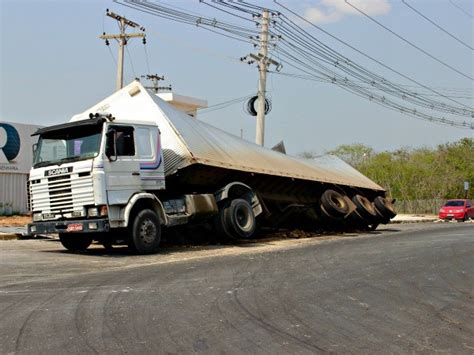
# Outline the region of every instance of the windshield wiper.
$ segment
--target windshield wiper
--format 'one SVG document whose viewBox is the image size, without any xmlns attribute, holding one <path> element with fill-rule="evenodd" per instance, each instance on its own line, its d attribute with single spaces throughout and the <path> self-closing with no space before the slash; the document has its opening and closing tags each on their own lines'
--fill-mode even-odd
<svg viewBox="0 0 474 355">
<path fill-rule="evenodd" d="M 81 156 L 70 156 L 72 157 L 67 157 L 62 159 L 59 161 L 58 162 L 58 166 L 59 166 L 65 163 L 74 161 L 81 160 L 81 158 L 85 158 Z"/>
<path fill-rule="evenodd" d="M 44 161 L 37 163 L 32 167 L 37 168 L 42 167 L 55 164 L 55 162 L 53 161 Z"/>
</svg>

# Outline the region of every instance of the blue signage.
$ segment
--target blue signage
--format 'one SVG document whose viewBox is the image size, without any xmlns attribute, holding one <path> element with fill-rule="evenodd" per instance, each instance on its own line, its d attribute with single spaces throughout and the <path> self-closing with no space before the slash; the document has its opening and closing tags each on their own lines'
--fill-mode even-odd
<svg viewBox="0 0 474 355">
<path fill-rule="evenodd" d="M 14 160 L 18 156 L 20 149 L 21 143 L 20 136 L 16 128 L 9 124 L 5 123 L 0 123 L 0 128 L 4 129 L 6 133 L 6 140 L 0 141 L 0 151 L 2 151 L 7 160 L 10 161 Z"/>
</svg>

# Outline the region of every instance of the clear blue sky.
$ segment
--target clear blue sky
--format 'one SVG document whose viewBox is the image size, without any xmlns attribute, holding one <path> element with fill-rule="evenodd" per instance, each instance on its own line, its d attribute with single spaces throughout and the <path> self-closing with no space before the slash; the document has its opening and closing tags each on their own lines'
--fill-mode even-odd
<svg viewBox="0 0 474 355">
<path fill-rule="evenodd" d="M 98 37 L 102 32 L 117 33 L 116 22 L 104 16 L 106 8 L 123 15 L 146 27 L 148 60 L 151 72 L 166 76 L 166 84 L 172 84 L 175 92 L 208 100 L 211 105 L 257 92 L 258 71 L 255 67 L 240 63 L 237 59 L 255 50 L 250 45 L 230 40 L 197 28 L 169 21 L 122 6 L 107 0 L 47 0 L 0 0 L 1 24 L 0 57 L 1 62 L 0 121 L 47 125 L 61 123 L 112 93 L 115 85 L 117 46 L 113 41 L 109 50 Z M 341 144 L 363 143 L 379 151 L 407 147 L 431 146 L 473 136 L 473 131 L 437 125 L 400 114 L 378 106 L 329 84 L 305 81 L 270 74 L 267 88 L 274 108 L 267 117 L 265 143 L 268 148 L 283 139 L 291 155 L 306 151 L 322 153 Z M 280 0 L 301 14 L 305 13 L 325 29 L 387 64 L 431 87 L 463 89 L 463 95 L 474 96 L 473 82 L 443 67 L 389 34 L 363 16 L 356 15 L 343 8 L 344 0 L 326 0 L 302 1 Z M 363 2 L 375 18 L 444 61 L 470 75 L 474 76 L 473 51 L 463 46 L 424 20 L 397 0 L 353 0 L 354 4 Z M 473 46 L 473 19 L 448 0 L 406 0 L 411 4 L 463 41 Z M 238 104 L 202 115 L 200 119 L 239 136 L 242 128 L 246 139 L 253 141 L 255 137 L 255 120 L 243 111 L 243 104 Z M 131 40 L 126 53 L 125 81 L 130 82 L 135 77 L 148 73 L 145 51 L 140 40 Z M 306 28 L 330 46 L 374 71 L 403 84 L 410 84 L 311 28 Z M 173 4 L 201 14 L 231 20 L 194 0 L 172 1 Z M 473 14 L 473 1 L 453 0 L 455 4 Z M 258 1 L 273 8 L 279 8 L 270 1 Z M 472 107 L 473 99 L 458 99 Z M 295 72 L 290 68 L 283 68 L 287 72 Z"/>
</svg>

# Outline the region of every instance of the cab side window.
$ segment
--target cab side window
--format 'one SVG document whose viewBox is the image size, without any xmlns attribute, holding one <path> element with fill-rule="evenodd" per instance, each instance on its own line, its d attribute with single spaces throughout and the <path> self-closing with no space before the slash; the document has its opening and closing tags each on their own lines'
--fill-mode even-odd
<svg viewBox="0 0 474 355">
<path fill-rule="evenodd" d="M 136 129 L 137 144 L 138 154 L 141 159 L 152 159 L 154 154 L 153 150 L 153 146 L 154 146 L 150 128 L 142 128 L 140 127 Z"/>
<path fill-rule="evenodd" d="M 135 156 L 134 127 L 122 126 L 111 126 L 108 132 L 113 132 L 113 134 L 109 135 L 109 140 L 115 138 L 116 147 L 116 152 L 117 156 Z M 114 146 L 112 142 L 108 142 L 108 147 Z"/>
</svg>

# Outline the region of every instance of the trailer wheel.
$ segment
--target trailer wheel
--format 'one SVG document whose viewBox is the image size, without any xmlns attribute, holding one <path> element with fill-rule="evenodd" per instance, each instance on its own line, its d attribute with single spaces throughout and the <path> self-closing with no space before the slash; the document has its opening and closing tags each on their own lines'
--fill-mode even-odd
<svg viewBox="0 0 474 355">
<path fill-rule="evenodd" d="M 321 203 L 327 213 L 336 218 L 345 216 L 349 211 L 349 207 L 343 196 L 337 192 L 333 190 L 326 190 L 321 197 Z"/>
<path fill-rule="evenodd" d="M 370 231 L 375 231 L 379 224 L 378 223 L 374 223 L 369 225 L 368 224 L 367 229 Z"/>
<path fill-rule="evenodd" d="M 224 233 L 229 237 L 237 239 L 248 239 L 254 234 L 256 227 L 256 219 L 251 206 L 249 202 L 243 199 L 234 199 L 231 203 L 220 211 L 220 224 Z"/>
<path fill-rule="evenodd" d="M 379 196 L 377 196 L 374 201 L 374 203 L 375 207 L 380 214 L 387 219 L 395 218 L 396 214 L 393 204 L 392 203 L 392 202 L 383 197 Z"/>
<path fill-rule="evenodd" d="M 132 224 L 130 232 L 129 248 L 132 252 L 140 254 L 149 254 L 154 253 L 158 250 L 161 239 L 161 227 L 159 218 L 155 212 L 149 209 L 146 209 L 139 212 L 135 217 Z"/>
<path fill-rule="evenodd" d="M 87 249 L 91 245 L 93 240 L 91 235 L 84 233 L 59 233 L 59 238 L 61 243 L 67 250 L 72 251 L 83 251 Z"/>
<path fill-rule="evenodd" d="M 376 211 L 370 201 L 365 197 L 361 195 L 355 195 L 352 199 L 352 200 L 356 206 L 356 210 L 357 212 L 366 222 L 371 223 L 375 221 L 377 217 Z"/>
</svg>

